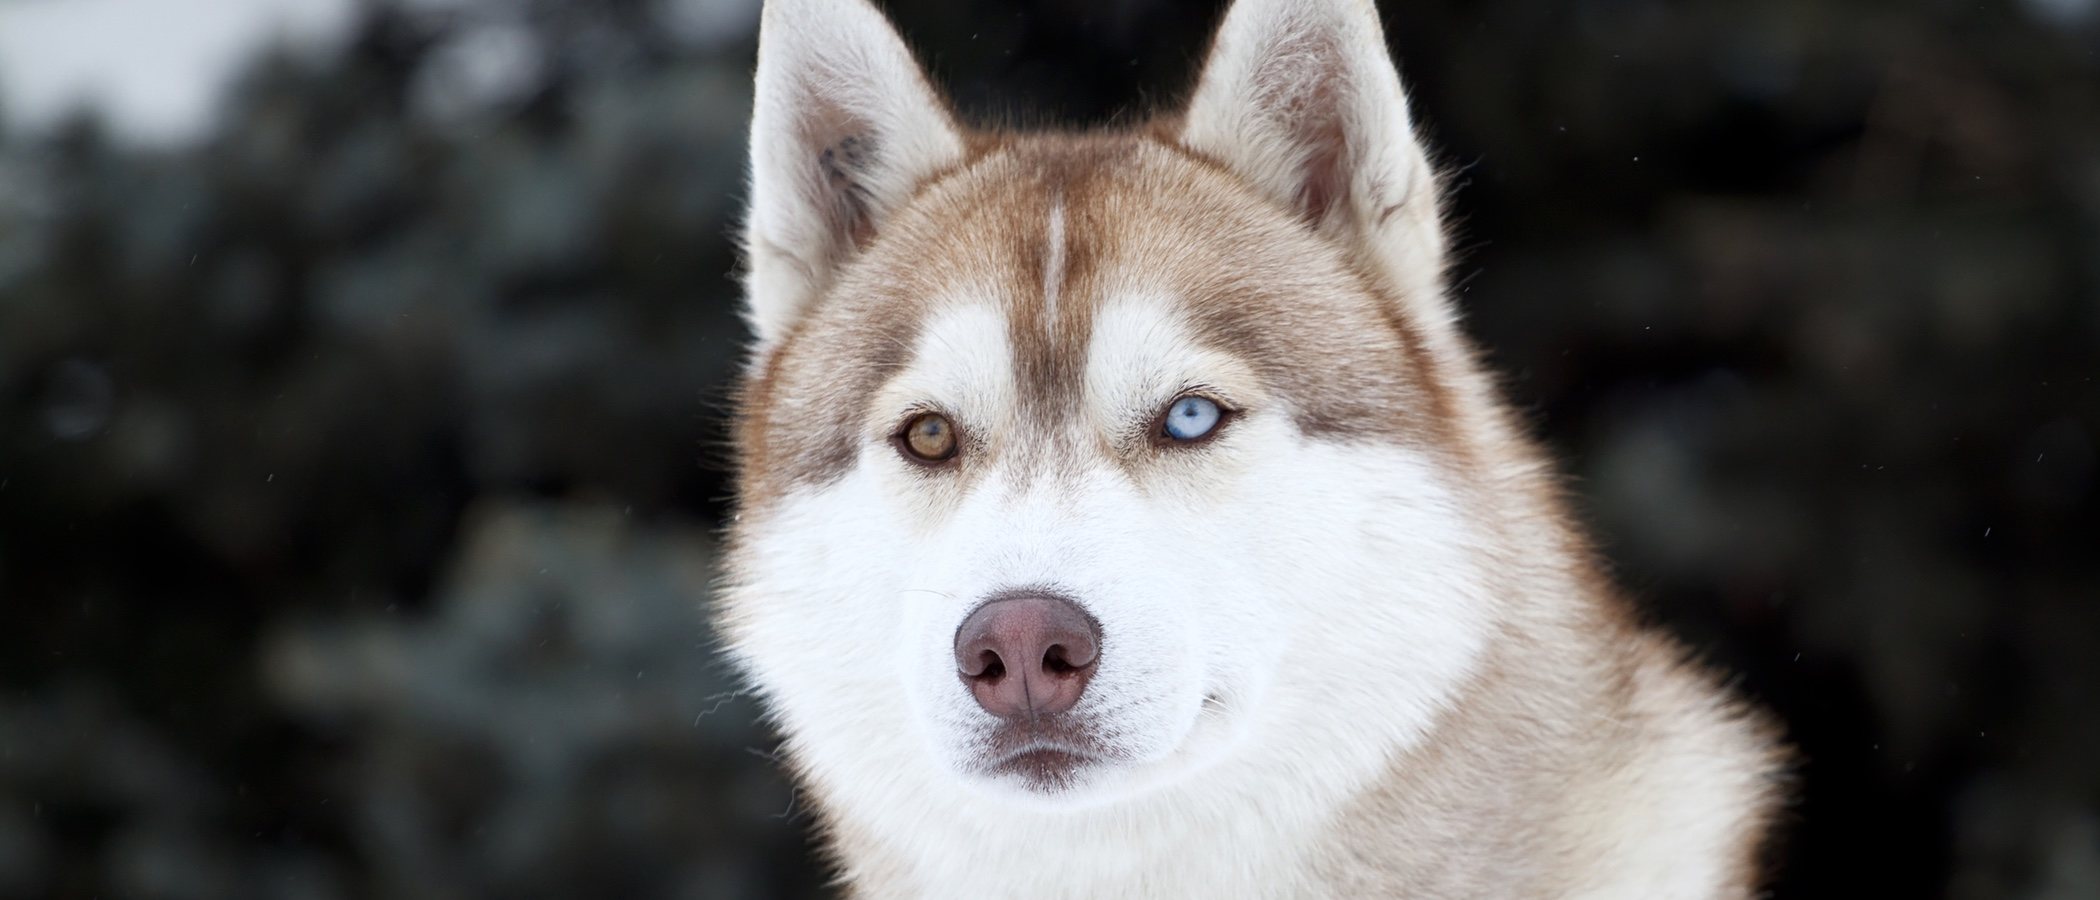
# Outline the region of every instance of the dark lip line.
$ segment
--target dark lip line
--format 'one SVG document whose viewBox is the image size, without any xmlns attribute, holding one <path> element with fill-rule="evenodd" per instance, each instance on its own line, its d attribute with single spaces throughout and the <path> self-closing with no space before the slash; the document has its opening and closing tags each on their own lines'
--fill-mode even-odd
<svg viewBox="0 0 2100 900">
<path fill-rule="evenodd" d="M 1075 759 L 1074 769 L 1088 766 L 1129 762 L 1129 756 L 1101 745 L 1087 729 L 1052 728 L 1049 733 L 1019 734 L 1008 733 L 989 736 L 978 748 L 978 761 L 973 768 L 981 774 L 1007 774 L 1017 761 L 1030 754 L 1047 752 L 1060 754 Z M 1228 709 L 1223 693 L 1214 691 L 1204 695 L 1200 716 L 1215 715 Z"/>
<path fill-rule="evenodd" d="M 1052 752 L 1069 756 L 1088 764 L 1105 761 L 1106 758 L 1090 750 L 1061 742 L 1046 740 L 1035 740 L 1021 746 L 1002 750 L 985 765 L 986 769 L 995 771 L 1007 767 L 1023 757 L 1039 752 Z"/>
</svg>

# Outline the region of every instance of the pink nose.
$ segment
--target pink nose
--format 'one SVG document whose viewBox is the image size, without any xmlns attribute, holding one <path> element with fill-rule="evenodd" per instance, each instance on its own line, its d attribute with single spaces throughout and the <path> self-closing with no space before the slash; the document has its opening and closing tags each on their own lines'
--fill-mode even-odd
<svg viewBox="0 0 2100 900">
<path fill-rule="evenodd" d="M 1033 594 L 1003 597 L 984 604 L 966 618 L 957 632 L 955 652 L 959 675 L 984 710 L 1010 720 L 1063 713 L 1076 706 L 1099 660 L 1099 625 L 1073 602 L 1059 597 Z"/>
</svg>

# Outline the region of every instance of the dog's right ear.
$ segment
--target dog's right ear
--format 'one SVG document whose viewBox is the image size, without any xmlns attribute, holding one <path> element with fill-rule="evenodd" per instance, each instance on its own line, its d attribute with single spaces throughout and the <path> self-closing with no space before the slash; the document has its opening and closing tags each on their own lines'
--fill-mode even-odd
<svg viewBox="0 0 2100 900">
<path fill-rule="evenodd" d="M 829 283 L 836 271 L 925 178 L 961 161 L 965 149 L 961 133 L 896 31 L 867 0 L 766 0 L 761 20 L 750 148 L 750 199 L 745 230 L 747 319 L 762 349 L 782 337 Z"/>
</svg>

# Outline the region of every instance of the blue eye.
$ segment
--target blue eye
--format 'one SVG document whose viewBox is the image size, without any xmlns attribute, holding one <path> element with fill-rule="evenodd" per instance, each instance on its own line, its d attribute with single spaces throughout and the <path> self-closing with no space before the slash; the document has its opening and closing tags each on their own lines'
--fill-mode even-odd
<svg viewBox="0 0 2100 900">
<path fill-rule="evenodd" d="M 1212 432 L 1222 419 L 1222 411 L 1214 401 L 1198 396 L 1182 396 L 1171 404 L 1165 417 L 1164 430 L 1167 437 L 1179 441 L 1193 441 L 1204 437 Z"/>
</svg>

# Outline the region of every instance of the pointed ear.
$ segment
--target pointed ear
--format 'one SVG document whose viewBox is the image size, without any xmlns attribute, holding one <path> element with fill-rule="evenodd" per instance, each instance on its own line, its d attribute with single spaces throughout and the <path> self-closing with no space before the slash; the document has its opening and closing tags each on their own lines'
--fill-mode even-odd
<svg viewBox="0 0 2100 900">
<path fill-rule="evenodd" d="M 963 159 L 962 135 L 896 31 L 867 0 L 766 0 L 761 20 L 750 147 L 751 193 L 745 233 L 747 318 L 762 348 L 784 335 L 845 262 L 925 178 Z"/>
<path fill-rule="evenodd" d="M 1440 284 L 1444 252 L 1435 173 L 1412 133 L 1406 99 L 1371 0 L 1235 0 L 1217 34 L 1183 122 L 1180 139 L 1185 147 L 1223 163 L 1264 193 L 1301 215 L 1313 228 L 1364 241 L 1400 288 L 1411 291 Z"/>
</svg>

